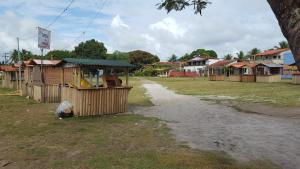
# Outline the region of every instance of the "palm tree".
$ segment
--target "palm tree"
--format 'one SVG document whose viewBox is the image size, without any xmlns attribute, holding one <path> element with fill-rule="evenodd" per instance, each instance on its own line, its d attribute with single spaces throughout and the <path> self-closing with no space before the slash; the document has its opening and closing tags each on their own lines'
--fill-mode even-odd
<svg viewBox="0 0 300 169">
<path fill-rule="evenodd" d="M 261 53 L 261 50 L 257 48 L 254 48 L 248 52 L 248 57 L 253 59 L 255 55 Z"/>
<path fill-rule="evenodd" d="M 228 54 L 224 56 L 224 59 L 227 60 L 231 60 L 233 58 L 231 54 Z"/>
<path fill-rule="evenodd" d="M 287 41 L 282 41 L 277 44 L 280 46 L 276 46 L 273 48 L 280 49 L 289 48 L 289 45 Z"/>
</svg>

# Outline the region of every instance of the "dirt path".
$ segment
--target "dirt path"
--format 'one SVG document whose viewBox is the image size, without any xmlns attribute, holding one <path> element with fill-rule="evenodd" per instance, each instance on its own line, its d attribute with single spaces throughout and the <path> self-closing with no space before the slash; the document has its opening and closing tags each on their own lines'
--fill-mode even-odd
<svg viewBox="0 0 300 169">
<path fill-rule="evenodd" d="M 234 157 L 241 160 L 246 160 L 267 159 L 288 169 L 299 169 L 300 165 L 300 119 L 291 119 L 252 114 L 240 112 L 232 108 L 222 105 L 218 105 L 211 102 L 201 100 L 197 97 L 181 95 L 175 93 L 158 84 L 146 81 L 144 85 L 152 99 L 155 106 L 148 108 L 136 109 L 135 112 L 146 116 L 157 117 L 163 120 L 166 120 L 168 125 L 172 130 L 178 141 L 185 142 L 193 148 L 204 150 L 216 150 L 225 151 Z"/>
</svg>

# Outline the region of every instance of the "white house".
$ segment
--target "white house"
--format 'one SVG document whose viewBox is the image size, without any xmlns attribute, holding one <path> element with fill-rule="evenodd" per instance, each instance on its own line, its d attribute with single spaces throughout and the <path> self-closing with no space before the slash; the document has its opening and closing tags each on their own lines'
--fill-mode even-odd
<svg viewBox="0 0 300 169">
<path fill-rule="evenodd" d="M 199 56 L 196 57 L 192 59 L 187 62 L 183 69 L 187 72 L 196 72 L 200 74 L 200 75 L 204 75 L 209 65 L 211 65 L 221 60 L 219 59 L 213 59 L 207 58 L 203 58 Z"/>
</svg>

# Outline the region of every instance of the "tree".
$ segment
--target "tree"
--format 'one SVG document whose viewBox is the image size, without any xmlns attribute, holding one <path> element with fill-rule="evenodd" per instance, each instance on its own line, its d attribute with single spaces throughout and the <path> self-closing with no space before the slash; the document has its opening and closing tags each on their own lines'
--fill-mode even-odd
<svg viewBox="0 0 300 169">
<path fill-rule="evenodd" d="M 177 61 L 177 57 L 174 53 L 168 60 L 170 62 L 176 62 Z"/>
<path fill-rule="evenodd" d="M 194 57 L 189 54 L 187 52 L 186 54 L 178 59 L 180 61 L 187 61 L 193 58 Z"/>
<path fill-rule="evenodd" d="M 137 69 L 141 68 L 144 64 L 151 64 L 157 62 L 161 61 L 160 60 L 158 57 L 148 52 L 139 50 L 135 50 L 137 51 L 133 51 L 128 53 L 129 55 L 129 61 L 131 64 L 135 64 Z"/>
<path fill-rule="evenodd" d="M 287 39 L 291 50 L 294 56 L 298 69 L 300 69 L 300 47 L 299 49 L 300 43 L 300 0 L 267 0 L 277 19 L 281 28 L 282 33 Z M 184 9 L 188 6 L 194 6 L 195 14 L 201 14 L 203 9 L 205 9 L 210 2 L 206 0 L 164 0 L 158 4 L 158 9 L 165 9 L 168 13 L 173 10 L 180 11 Z"/>
<path fill-rule="evenodd" d="M 245 55 L 243 51 L 239 51 L 237 54 L 239 60 L 245 60 L 245 58 L 246 60 Z"/>
<path fill-rule="evenodd" d="M 250 59 L 254 59 L 255 55 L 262 52 L 261 51 L 261 50 L 257 48 L 254 48 L 248 52 L 247 57 L 252 58 Z"/>
<path fill-rule="evenodd" d="M 192 58 L 196 56 L 196 55 L 205 56 L 213 58 L 217 58 L 217 53 L 213 50 L 198 49 L 194 51 L 190 54 L 191 59 Z"/>
<path fill-rule="evenodd" d="M 31 51 L 28 51 L 24 49 L 23 48 L 20 52 L 21 61 L 22 60 L 27 60 L 31 58 L 33 58 L 34 55 L 33 55 Z M 19 60 L 18 56 L 18 52 L 15 48 L 13 51 L 10 59 L 12 63 L 17 63 Z"/>
<path fill-rule="evenodd" d="M 224 59 L 227 60 L 232 60 L 233 56 L 230 54 L 228 54 L 224 56 Z"/>
<path fill-rule="evenodd" d="M 77 46 L 76 46 L 74 51 L 72 52 L 76 57 L 80 58 L 84 58 L 101 59 L 105 59 L 107 51 L 107 50 L 102 42 L 99 42 L 94 39 L 83 42 L 82 42 Z"/>
<path fill-rule="evenodd" d="M 111 54 L 107 54 L 106 57 L 107 60 L 124 60 L 128 61 L 129 59 L 129 54 L 124 52 L 116 51 L 115 51 Z"/>
<path fill-rule="evenodd" d="M 282 41 L 277 44 L 280 46 L 275 46 L 274 48 L 280 49 L 289 48 L 289 45 L 287 41 Z"/>
<path fill-rule="evenodd" d="M 45 57 L 43 58 L 48 59 L 60 59 L 74 57 L 70 51 L 64 50 L 53 50 L 49 52 L 45 55 Z"/>
</svg>

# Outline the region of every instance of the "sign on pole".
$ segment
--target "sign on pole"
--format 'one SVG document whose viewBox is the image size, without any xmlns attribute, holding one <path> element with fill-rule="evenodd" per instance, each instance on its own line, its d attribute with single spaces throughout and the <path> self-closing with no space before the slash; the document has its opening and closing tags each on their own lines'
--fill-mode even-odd
<svg viewBox="0 0 300 169">
<path fill-rule="evenodd" d="M 40 27 L 38 27 L 38 47 L 42 49 L 50 49 L 51 33 L 51 31 L 45 29 Z"/>
</svg>

